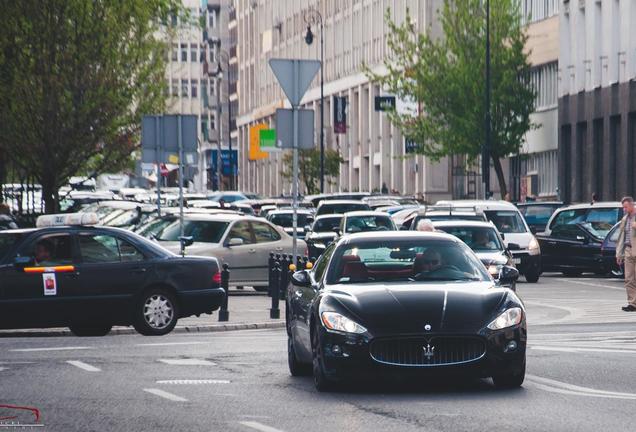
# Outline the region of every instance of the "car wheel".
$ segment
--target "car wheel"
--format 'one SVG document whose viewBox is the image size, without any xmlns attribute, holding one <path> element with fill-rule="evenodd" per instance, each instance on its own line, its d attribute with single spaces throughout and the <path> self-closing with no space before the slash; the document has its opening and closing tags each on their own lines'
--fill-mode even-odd
<svg viewBox="0 0 636 432">
<path fill-rule="evenodd" d="M 333 390 L 335 387 L 335 382 L 326 376 L 324 369 L 323 351 L 319 339 L 319 331 L 317 328 L 312 335 L 312 368 L 315 388 L 320 392 L 329 391 Z"/>
<path fill-rule="evenodd" d="M 106 325 L 98 326 L 100 325 L 92 326 L 82 326 L 72 325 L 68 327 L 72 333 L 76 336 L 84 337 L 93 336 L 104 336 L 108 334 L 112 329 L 112 325 Z"/>
<path fill-rule="evenodd" d="M 147 336 L 157 336 L 164 335 L 171 332 L 174 328 L 178 319 L 178 307 L 173 295 L 164 289 L 151 289 L 143 293 L 140 301 L 137 304 L 135 312 L 134 327 L 140 334 Z"/>
<path fill-rule="evenodd" d="M 524 274 L 525 278 L 528 283 L 534 283 L 538 282 L 540 274 L 538 271 L 534 270 L 530 270 Z"/>
<path fill-rule="evenodd" d="M 267 286 L 254 286 L 253 289 L 258 292 L 267 292 L 269 287 Z"/>
<path fill-rule="evenodd" d="M 567 270 L 562 272 L 564 276 L 571 277 L 577 277 L 581 275 L 582 273 L 582 271 L 572 270 Z"/>
<path fill-rule="evenodd" d="M 518 388 L 523 384 L 525 377 L 526 363 L 524 359 L 520 370 L 516 370 L 505 374 L 496 375 L 492 377 L 494 385 L 498 388 L 503 389 L 507 389 Z"/>
<path fill-rule="evenodd" d="M 298 360 L 296 355 L 292 337 L 288 335 L 288 365 L 291 376 L 307 376 L 311 374 L 312 370 L 311 365 L 302 363 Z"/>
</svg>

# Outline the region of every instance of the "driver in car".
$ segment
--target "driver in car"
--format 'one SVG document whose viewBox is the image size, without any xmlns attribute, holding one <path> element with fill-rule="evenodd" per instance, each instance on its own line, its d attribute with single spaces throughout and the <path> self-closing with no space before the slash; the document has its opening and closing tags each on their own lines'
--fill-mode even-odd
<svg viewBox="0 0 636 432">
<path fill-rule="evenodd" d="M 422 256 L 417 258 L 415 264 L 415 269 L 416 273 L 425 272 L 429 272 L 434 271 L 442 267 L 442 261 L 441 254 L 437 250 L 428 248 L 422 255 Z"/>
</svg>

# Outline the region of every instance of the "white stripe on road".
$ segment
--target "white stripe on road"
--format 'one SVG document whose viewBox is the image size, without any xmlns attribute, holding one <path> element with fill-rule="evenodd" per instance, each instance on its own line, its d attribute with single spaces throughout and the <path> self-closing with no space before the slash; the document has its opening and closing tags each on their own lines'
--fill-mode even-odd
<svg viewBox="0 0 636 432">
<path fill-rule="evenodd" d="M 138 344 L 135 346 L 142 347 L 153 347 L 168 346 L 189 345 L 196 345 L 207 344 L 211 342 L 194 341 L 192 342 L 174 342 L 158 343 Z"/>
<path fill-rule="evenodd" d="M 0 372 L 7 370 L 8 370 L 8 368 L 2 367 L 0 367 Z"/>
<path fill-rule="evenodd" d="M 147 389 L 143 389 L 143 391 L 147 392 L 166 399 L 177 402 L 187 402 L 188 400 L 186 399 L 171 393 L 158 389 L 149 388 Z"/>
<path fill-rule="evenodd" d="M 84 350 L 93 349 L 90 347 L 53 347 L 49 348 L 38 348 L 16 349 L 12 349 L 8 351 L 15 352 L 33 352 L 50 351 L 54 351 L 77 350 Z"/>
<path fill-rule="evenodd" d="M 215 363 L 202 359 L 196 359 L 192 358 L 190 359 L 158 359 L 158 361 L 169 365 L 190 366 L 214 366 Z"/>
<path fill-rule="evenodd" d="M 240 424 L 247 427 L 263 432 L 284 432 L 280 430 L 263 424 L 262 424 L 258 422 L 250 421 L 241 421 Z"/>
<path fill-rule="evenodd" d="M 552 308 L 561 310 L 566 312 L 568 315 L 558 319 L 550 321 L 550 324 L 558 323 L 562 321 L 567 321 L 580 318 L 584 316 L 583 310 L 579 309 L 540 302 L 530 300 L 526 300 L 524 303 L 538 306 Z"/>
<path fill-rule="evenodd" d="M 596 287 L 602 287 L 615 290 L 625 291 L 625 287 L 619 287 L 597 283 L 583 282 L 579 280 L 566 279 L 562 278 L 557 278 L 559 281 L 572 283 L 582 285 Z"/>
<path fill-rule="evenodd" d="M 534 385 L 547 391 L 551 391 L 557 393 L 572 394 L 582 396 L 597 397 L 614 398 L 636 400 L 636 394 L 600 390 L 591 388 L 578 386 L 538 376 L 530 375 L 526 375 L 526 378 Z"/>
<path fill-rule="evenodd" d="M 83 370 L 90 372 L 99 372 L 102 370 L 89 364 L 85 363 L 81 361 L 71 360 L 70 360 L 66 362 L 71 365 L 75 366 Z"/>
<path fill-rule="evenodd" d="M 636 354 L 636 350 L 620 349 L 591 348 L 568 347 L 546 346 L 537 346 L 531 345 L 530 348 L 534 350 L 550 351 L 567 352 L 592 352 L 613 353 Z"/>
<path fill-rule="evenodd" d="M 229 380 L 207 379 L 201 379 L 197 380 L 193 379 L 183 379 L 179 380 L 159 380 L 155 382 L 158 384 L 168 384 L 189 385 L 210 384 L 229 384 L 230 382 Z"/>
</svg>

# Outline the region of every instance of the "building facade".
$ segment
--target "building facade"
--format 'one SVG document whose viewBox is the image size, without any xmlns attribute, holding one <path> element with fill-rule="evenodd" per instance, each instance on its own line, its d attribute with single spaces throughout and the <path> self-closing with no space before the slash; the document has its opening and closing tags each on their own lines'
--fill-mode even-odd
<svg viewBox="0 0 636 432">
<path fill-rule="evenodd" d="M 636 19 L 636 3 L 632 0 L 562 0 L 559 13 L 560 24 L 559 111 L 559 192 L 562 199 L 571 202 L 588 201 L 594 192 L 601 200 L 615 200 L 624 195 L 633 195 L 636 187 L 635 165 L 636 125 L 636 37 L 631 29 Z"/>
<path fill-rule="evenodd" d="M 436 17 L 438 8 L 443 4 L 442 0 L 361 0 L 353 1 L 324 0 L 235 0 L 238 35 L 238 66 L 239 78 L 238 95 L 239 115 L 237 119 L 239 148 L 239 189 L 269 195 L 290 194 L 291 184 L 282 174 L 285 169 L 282 153 L 271 153 L 264 159 L 250 158 L 250 140 L 258 138 L 257 129 L 259 125 L 274 128 L 274 116 L 276 108 L 289 106 L 268 64 L 270 58 L 320 59 L 320 31 L 324 39 L 324 65 L 310 86 L 301 103 L 305 107 L 315 109 L 315 143 L 319 147 L 320 125 L 320 72 L 324 74 L 324 122 L 325 148 L 338 150 L 343 159 L 338 177 L 325 185 L 325 192 L 350 191 L 395 191 L 433 201 L 451 197 L 451 161 L 432 162 L 422 156 L 411 156 L 405 153 L 405 140 L 384 113 L 374 110 L 375 97 L 385 95 L 380 87 L 370 82 L 362 70 L 363 63 L 378 72 L 382 72 L 382 63 L 388 54 L 387 42 L 388 30 L 384 17 L 389 7 L 394 21 L 403 22 L 408 8 L 419 30 L 441 34 Z M 346 133 L 336 134 L 333 125 L 333 109 L 335 97 L 344 97 L 346 101 Z M 310 22 L 314 40 L 310 46 L 305 42 L 305 35 Z M 323 25 L 309 19 L 310 10 L 318 11 Z"/>
</svg>

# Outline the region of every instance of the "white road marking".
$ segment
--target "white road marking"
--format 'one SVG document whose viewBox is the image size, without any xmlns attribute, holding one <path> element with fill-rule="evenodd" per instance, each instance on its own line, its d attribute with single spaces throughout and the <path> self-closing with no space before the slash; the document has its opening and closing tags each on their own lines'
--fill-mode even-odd
<svg viewBox="0 0 636 432">
<path fill-rule="evenodd" d="M 167 384 L 188 385 L 211 384 L 229 384 L 230 382 L 229 380 L 207 379 L 182 379 L 180 380 L 159 380 L 155 382 L 158 384 Z"/>
<path fill-rule="evenodd" d="M 284 432 L 280 430 L 254 421 L 241 421 L 240 424 L 247 427 L 263 432 Z"/>
<path fill-rule="evenodd" d="M 167 364 L 171 365 L 188 366 L 212 366 L 216 365 L 216 364 L 207 360 L 201 359 L 196 359 L 193 358 L 189 359 L 158 359 L 158 361 Z"/>
<path fill-rule="evenodd" d="M 89 364 L 85 363 L 81 361 L 72 360 L 68 360 L 67 363 L 89 372 L 99 372 L 102 370 Z"/>
<path fill-rule="evenodd" d="M 530 348 L 534 350 L 550 351 L 567 352 L 592 352 L 613 353 L 636 354 L 636 350 L 622 349 L 591 348 L 570 347 L 550 346 L 535 346 L 531 345 Z"/>
<path fill-rule="evenodd" d="M 16 349 L 12 349 L 8 351 L 15 352 L 31 352 L 54 351 L 77 350 L 86 350 L 93 349 L 90 347 L 52 347 L 48 348 L 36 348 Z"/>
<path fill-rule="evenodd" d="M 168 346 L 189 345 L 195 345 L 208 344 L 212 342 L 193 341 L 191 342 L 174 342 L 158 343 L 138 344 L 134 346 L 143 347 L 153 347 L 158 346 L 156 347 L 164 346 Z"/>
<path fill-rule="evenodd" d="M 578 386 L 538 376 L 530 375 L 526 375 L 526 378 L 534 385 L 544 390 L 559 393 L 576 395 L 580 396 L 597 397 L 621 399 L 636 400 L 636 394 L 600 390 L 591 388 Z"/>
<path fill-rule="evenodd" d="M 147 389 L 143 389 L 143 391 L 147 392 L 166 399 L 177 402 L 188 402 L 188 400 L 184 398 L 168 392 L 158 389 L 149 388 Z"/>
<path fill-rule="evenodd" d="M 0 367 L 0 372 L 4 371 L 9 369 L 10 368 Z"/>
<path fill-rule="evenodd" d="M 562 278 L 557 278 L 556 280 L 564 282 L 567 282 L 582 285 L 596 287 L 601 287 L 616 290 L 625 291 L 625 287 L 620 287 L 603 284 L 597 283 L 583 282 L 579 280 L 566 279 Z"/>
</svg>

